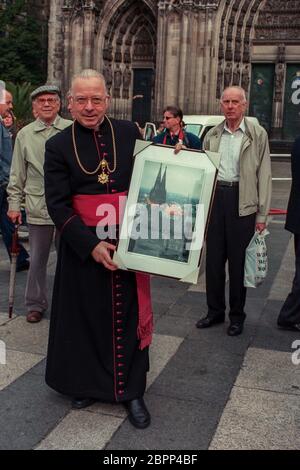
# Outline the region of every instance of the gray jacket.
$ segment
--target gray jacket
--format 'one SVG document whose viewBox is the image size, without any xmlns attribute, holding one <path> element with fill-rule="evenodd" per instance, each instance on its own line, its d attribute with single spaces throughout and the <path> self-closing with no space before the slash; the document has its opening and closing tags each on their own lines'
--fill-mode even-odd
<svg viewBox="0 0 300 470">
<path fill-rule="evenodd" d="M 252 122 L 245 117 L 245 123 L 246 131 L 242 141 L 240 154 L 239 197 L 239 216 L 246 216 L 255 213 L 257 214 L 256 223 L 266 223 L 271 201 L 272 187 L 271 166 L 269 146 L 267 133 L 263 127 L 257 124 Z M 225 121 L 209 131 L 204 140 L 203 149 L 218 152 Z"/>
<path fill-rule="evenodd" d="M 45 144 L 48 139 L 73 123 L 73 122 L 57 116 L 52 125 L 48 127 L 38 119 L 21 129 L 17 135 L 13 155 L 9 183 L 7 189 L 8 196 L 9 210 L 16 211 L 20 211 L 25 192 L 25 207 L 28 224 L 47 225 L 54 225 L 48 213 L 45 200 L 44 179 L 44 164 Z"/>
</svg>

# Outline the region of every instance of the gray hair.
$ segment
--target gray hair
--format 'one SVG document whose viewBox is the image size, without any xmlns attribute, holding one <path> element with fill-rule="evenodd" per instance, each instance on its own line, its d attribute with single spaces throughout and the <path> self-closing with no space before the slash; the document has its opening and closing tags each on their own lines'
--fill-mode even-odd
<svg viewBox="0 0 300 470">
<path fill-rule="evenodd" d="M 73 89 L 74 83 L 77 79 L 82 79 L 97 78 L 103 82 L 106 92 L 107 93 L 106 81 L 104 75 L 97 71 L 93 69 L 83 69 L 82 71 L 76 74 L 72 77 L 71 83 L 71 87 L 69 91 L 70 95 L 73 93 Z"/>
<path fill-rule="evenodd" d="M 0 81 L 0 104 L 6 103 L 5 102 L 5 82 L 1 80 Z"/>
<path fill-rule="evenodd" d="M 224 100 L 223 99 L 224 94 L 227 90 L 232 89 L 238 90 L 242 96 L 244 102 L 248 101 L 247 100 L 246 94 L 245 90 L 241 87 L 236 85 L 231 85 L 233 86 L 229 86 L 224 89 L 221 95 L 220 101 Z"/>
</svg>

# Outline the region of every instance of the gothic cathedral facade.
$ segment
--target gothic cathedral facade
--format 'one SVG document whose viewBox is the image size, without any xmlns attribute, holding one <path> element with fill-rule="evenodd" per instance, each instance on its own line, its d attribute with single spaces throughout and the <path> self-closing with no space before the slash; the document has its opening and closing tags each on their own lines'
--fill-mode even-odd
<svg viewBox="0 0 300 470">
<path fill-rule="evenodd" d="M 160 120 L 164 106 L 174 104 L 180 106 L 186 114 L 219 114 L 219 99 L 223 88 L 231 84 L 240 85 L 245 89 L 250 102 L 249 114 L 256 116 L 269 132 L 271 139 L 282 141 L 291 141 L 299 134 L 300 124 L 300 0 L 70 0 L 50 0 L 48 55 L 48 81 L 60 85 L 64 94 L 69 90 L 71 76 L 83 68 L 94 68 L 104 73 L 112 99 L 110 115 L 141 122 Z"/>
</svg>

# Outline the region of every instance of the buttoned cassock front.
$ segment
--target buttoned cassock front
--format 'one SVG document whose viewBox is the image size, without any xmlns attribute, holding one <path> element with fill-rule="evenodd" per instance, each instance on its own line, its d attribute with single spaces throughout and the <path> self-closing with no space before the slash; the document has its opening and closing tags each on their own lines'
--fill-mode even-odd
<svg viewBox="0 0 300 470">
<path fill-rule="evenodd" d="M 136 277 L 135 273 L 118 270 L 112 273 L 92 258 L 91 252 L 99 242 L 95 226 L 88 226 L 74 209 L 74 198 L 102 196 L 104 201 L 109 196 L 124 192 L 128 190 L 132 168 L 135 140 L 140 137 L 137 128 L 132 122 L 111 120 L 115 135 L 117 164 L 116 169 L 110 176 L 108 184 L 99 184 L 98 177 L 100 170 L 93 174 L 86 174 L 80 167 L 75 156 L 71 128 L 67 129 L 46 143 L 45 176 L 46 199 L 49 213 L 61 234 L 61 238 L 54 286 L 46 374 L 46 381 L 49 386 L 62 393 L 78 397 L 91 397 L 105 401 L 126 401 L 142 396 L 146 385 L 146 373 L 149 367 L 148 346 L 141 349 L 138 334 L 138 302 Z M 111 169 L 113 168 L 113 151 L 111 129 L 106 118 L 96 133 L 75 122 L 75 137 L 80 162 L 87 171 L 93 172 L 99 164 L 99 157 L 95 142 L 97 140 L 101 155 L 104 153 Z"/>
</svg>

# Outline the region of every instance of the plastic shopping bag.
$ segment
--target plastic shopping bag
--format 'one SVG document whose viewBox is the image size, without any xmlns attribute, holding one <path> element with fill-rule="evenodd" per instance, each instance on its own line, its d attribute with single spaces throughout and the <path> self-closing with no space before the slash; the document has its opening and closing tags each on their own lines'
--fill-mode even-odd
<svg viewBox="0 0 300 470">
<path fill-rule="evenodd" d="M 246 250 L 245 262 L 244 275 L 244 287 L 250 287 L 255 288 L 259 286 L 263 281 L 267 275 L 268 269 L 267 247 L 266 246 L 265 238 L 269 233 L 267 229 L 265 229 L 260 233 L 256 231 L 252 238 Z"/>
</svg>

